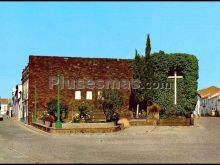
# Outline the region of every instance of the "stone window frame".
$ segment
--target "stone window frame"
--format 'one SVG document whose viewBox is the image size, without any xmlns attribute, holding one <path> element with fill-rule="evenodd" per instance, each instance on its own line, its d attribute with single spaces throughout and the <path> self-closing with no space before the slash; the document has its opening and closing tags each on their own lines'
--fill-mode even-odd
<svg viewBox="0 0 220 165">
<path fill-rule="evenodd" d="M 75 91 L 75 100 L 81 100 L 82 99 L 82 95 L 80 90 L 76 90 L 78 91 Z M 77 95 L 77 93 L 78 93 L 78 94 Z M 80 97 L 77 97 L 78 96 Z"/>
<path fill-rule="evenodd" d="M 93 91 L 86 91 L 86 100 L 93 100 Z M 88 92 L 89 93 L 91 93 L 89 96 L 92 96 L 88 98 Z"/>
</svg>

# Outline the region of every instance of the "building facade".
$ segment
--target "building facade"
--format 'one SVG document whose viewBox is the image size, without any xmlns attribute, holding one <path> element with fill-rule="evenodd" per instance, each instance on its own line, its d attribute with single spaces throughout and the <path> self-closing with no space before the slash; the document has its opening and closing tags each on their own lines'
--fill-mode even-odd
<svg viewBox="0 0 220 165">
<path fill-rule="evenodd" d="M 94 105 L 101 92 L 105 88 L 116 88 L 122 90 L 124 94 L 125 98 L 125 103 L 124 108 L 128 110 L 129 106 L 131 91 L 132 72 L 130 67 L 132 60 L 126 59 L 91 58 L 64 57 L 46 56 L 29 56 L 29 63 L 25 68 L 22 73 L 23 99 L 23 109 L 28 117 L 28 122 L 29 124 L 33 121 L 34 109 L 36 103 L 38 117 L 42 112 L 47 110 L 47 103 L 53 99 L 57 99 L 57 75 L 60 75 L 61 81 L 61 91 L 60 98 L 62 103 L 70 106 L 70 102 L 73 101 L 77 104 L 81 102 L 86 101 Z M 37 101 L 35 103 L 35 97 Z"/>
<path fill-rule="evenodd" d="M 216 111 L 216 110 L 220 112 L 220 98 L 219 100 L 220 92 L 220 88 L 213 86 L 211 86 L 209 87 L 198 91 L 197 100 L 197 104 L 194 113 L 195 116 L 213 116 L 214 111 Z"/>
<path fill-rule="evenodd" d="M 2 115 L 6 115 L 8 110 L 9 110 L 9 99 L 5 98 L 0 98 L 0 112 Z"/>
<path fill-rule="evenodd" d="M 23 122 L 28 123 L 28 102 L 29 86 L 29 79 L 25 79 L 24 77 L 23 81 L 24 80 L 22 83 L 22 120 Z"/>
<path fill-rule="evenodd" d="M 213 115 L 211 116 L 215 116 L 219 114 L 220 114 L 220 91 L 212 95 L 208 98 L 209 102 L 209 114 Z"/>
<path fill-rule="evenodd" d="M 23 85 L 19 84 L 14 88 L 13 87 L 12 98 L 12 103 L 13 101 L 12 106 L 13 112 L 12 116 L 18 119 L 19 120 L 23 119 L 22 118 L 22 86 Z"/>
</svg>

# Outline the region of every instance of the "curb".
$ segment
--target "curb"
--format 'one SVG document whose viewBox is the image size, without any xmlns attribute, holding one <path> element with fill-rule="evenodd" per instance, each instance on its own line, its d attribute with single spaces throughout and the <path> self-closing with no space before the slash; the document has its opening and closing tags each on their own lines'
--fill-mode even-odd
<svg viewBox="0 0 220 165">
<path fill-rule="evenodd" d="M 12 121 L 21 127 L 25 128 L 25 129 L 34 133 L 41 134 L 39 135 L 47 136 L 51 134 L 46 132 L 45 132 L 34 127 L 30 125 L 26 124 L 23 123 L 23 122 L 16 120 L 18 119 L 13 118 Z"/>
</svg>

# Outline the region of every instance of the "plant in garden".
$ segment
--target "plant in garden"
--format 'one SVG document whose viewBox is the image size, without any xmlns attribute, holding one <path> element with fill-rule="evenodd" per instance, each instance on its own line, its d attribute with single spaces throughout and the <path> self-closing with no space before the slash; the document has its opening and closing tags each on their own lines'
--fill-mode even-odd
<svg viewBox="0 0 220 165">
<path fill-rule="evenodd" d="M 80 113 L 79 114 L 79 115 L 81 119 L 85 120 L 85 122 L 87 122 L 91 121 L 91 112 L 92 110 L 90 106 L 83 102 L 83 103 L 79 105 L 78 109 Z"/>
<path fill-rule="evenodd" d="M 56 121 L 57 117 L 57 105 L 58 103 L 56 99 L 52 99 L 50 102 L 49 101 L 47 105 L 48 109 L 48 114 L 52 115 L 55 119 Z M 63 122 L 63 121 L 67 116 L 68 110 L 68 106 L 64 104 L 60 104 L 60 118 L 62 122 Z"/>
<path fill-rule="evenodd" d="M 93 107 L 88 104 L 87 104 L 84 102 L 82 102 L 78 107 L 78 109 L 79 113 L 76 113 L 73 117 L 73 122 L 92 122 L 92 116 L 91 114 Z"/>
<path fill-rule="evenodd" d="M 44 111 L 40 113 L 42 114 L 39 116 L 39 119 L 44 121 L 47 114 L 48 113 Z"/>
<path fill-rule="evenodd" d="M 102 108 L 106 117 L 107 122 L 114 121 L 118 121 L 120 116 L 118 112 L 116 112 L 117 110 L 118 109 L 122 107 L 124 103 L 123 93 L 120 90 L 116 89 L 104 89 L 102 92 L 101 97 L 102 95 L 102 99 L 99 100 L 99 101 L 102 106 Z"/>
<path fill-rule="evenodd" d="M 77 113 L 73 115 L 73 121 L 71 122 L 75 123 L 79 123 L 81 120 L 79 113 Z"/>
</svg>

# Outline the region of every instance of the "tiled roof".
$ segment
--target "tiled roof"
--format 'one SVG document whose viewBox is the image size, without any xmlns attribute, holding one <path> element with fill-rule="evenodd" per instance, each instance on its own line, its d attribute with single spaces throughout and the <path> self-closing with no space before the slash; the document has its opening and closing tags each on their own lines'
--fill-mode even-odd
<svg viewBox="0 0 220 165">
<path fill-rule="evenodd" d="M 0 98 L 0 103 L 3 104 L 8 104 L 9 102 L 10 101 L 6 98 Z"/>
<path fill-rule="evenodd" d="M 198 93 L 201 97 L 202 98 L 207 98 L 220 91 L 220 88 L 219 88 L 215 86 L 211 86 L 209 87 L 198 91 Z"/>
</svg>

